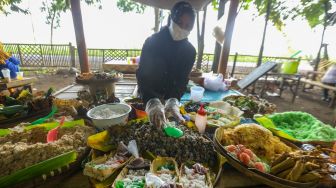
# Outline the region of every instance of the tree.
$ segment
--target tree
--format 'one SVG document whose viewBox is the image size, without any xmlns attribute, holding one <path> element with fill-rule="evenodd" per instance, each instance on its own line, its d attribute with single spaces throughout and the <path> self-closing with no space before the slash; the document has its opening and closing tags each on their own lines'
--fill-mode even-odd
<svg viewBox="0 0 336 188">
<path fill-rule="evenodd" d="M 265 44 L 268 23 L 270 20 L 278 30 L 281 30 L 284 25 L 284 20 L 286 20 L 292 12 L 288 12 L 288 8 L 285 0 L 240 0 L 240 7 L 238 11 L 238 13 L 239 13 L 241 9 L 248 10 L 252 6 L 256 7 L 258 14 L 255 16 L 261 16 L 265 15 L 265 23 L 263 31 L 263 35 L 261 45 L 259 52 L 258 60 L 257 64 L 259 67 L 260 63 L 261 65 L 264 48 L 264 42 Z M 224 9 L 225 5 L 221 5 L 222 1 L 225 1 L 223 0 L 213 0 L 212 3 L 213 7 L 218 10 L 220 8 Z M 213 70 L 215 70 L 218 65 L 219 57 L 218 59 L 219 54 L 219 50 L 215 50 L 215 57 L 213 65 Z M 218 15 L 219 16 L 221 12 L 219 12 Z"/>
<path fill-rule="evenodd" d="M 248 9 L 250 3 L 253 3 L 256 8 L 257 8 L 258 12 L 258 16 L 260 16 L 264 15 L 265 17 L 265 24 L 264 26 L 262 40 L 260 48 L 257 62 L 257 66 L 260 66 L 262 62 L 263 53 L 264 49 L 264 42 L 265 44 L 267 30 L 268 22 L 271 21 L 275 27 L 279 30 L 283 30 L 282 29 L 284 25 L 284 22 L 289 16 L 292 12 L 288 8 L 285 0 L 255 0 L 253 1 L 249 0 L 245 0 L 246 4 L 244 8 L 244 9 Z"/>
<path fill-rule="evenodd" d="M 44 0 L 40 9 L 42 12 L 46 12 L 46 19 L 45 23 L 49 25 L 50 25 L 50 42 L 52 45 L 53 31 L 53 30 L 59 28 L 60 26 L 60 17 L 62 12 L 65 12 L 70 9 L 70 7 L 69 0 Z M 19 7 L 19 3 L 20 4 L 22 0 L 0 0 L 0 13 L 4 13 L 6 15 L 10 14 L 10 12 L 17 12 L 27 14 L 29 13 L 29 10 Z M 101 0 L 84 0 L 85 3 L 89 5 L 93 5 L 97 4 L 100 10 L 102 8 L 100 2 L 101 4 Z M 8 6 L 10 9 L 10 11 L 7 8 Z"/>
<path fill-rule="evenodd" d="M 132 0 L 118 0 L 117 3 L 118 8 L 122 11 L 125 12 L 130 12 L 135 11 L 136 13 L 143 14 L 146 8 L 146 6 L 140 3 L 136 2 Z M 158 32 L 159 31 L 159 27 L 162 20 L 162 10 L 158 8 L 154 8 L 154 17 L 155 15 L 154 24 L 154 29 L 153 27 L 154 32 Z"/>
<path fill-rule="evenodd" d="M 46 13 L 46 19 L 45 23 L 49 25 L 50 25 L 50 44 L 53 44 L 53 33 L 54 29 L 56 29 L 60 27 L 60 21 L 61 13 L 64 12 L 65 12 L 70 9 L 70 6 L 69 1 L 71 0 L 44 0 L 40 9 L 41 11 Z M 86 4 L 90 5 L 94 5 L 97 4 L 99 9 L 103 8 L 102 7 L 100 3 L 101 3 L 101 0 L 84 0 Z"/>
<path fill-rule="evenodd" d="M 198 52 L 196 66 L 197 69 L 201 69 L 202 57 L 203 57 L 204 49 L 204 42 L 205 26 L 207 10 L 207 6 L 205 6 L 203 10 L 203 13 L 202 24 L 200 27 L 199 18 L 199 13 L 198 11 L 196 15 L 197 21 L 197 30 L 198 48 Z"/>
<path fill-rule="evenodd" d="M 30 12 L 26 9 L 22 9 L 24 8 L 19 7 L 19 3 L 20 4 L 22 0 L 0 0 L 0 13 L 2 13 L 6 15 L 10 14 L 10 12 L 11 11 L 13 12 L 17 12 L 27 14 Z M 9 10 L 7 8 L 11 9 L 10 10 L 9 12 Z"/>
<path fill-rule="evenodd" d="M 323 26 L 322 29 L 321 40 L 318 52 L 316 58 L 314 62 L 315 65 L 314 70 L 318 70 L 318 65 L 320 61 L 321 57 L 321 50 L 324 44 L 324 40 L 325 32 L 328 26 L 332 26 L 335 25 L 336 21 L 336 10 L 335 12 L 336 5 L 336 1 L 334 0 L 319 0 L 315 1 L 307 0 L 300 0 L 300 1 L 299 5 L 294 8 L 293 9 L 293 10 L 296 14 L 291 18 L 294 19 L 298 16 L 307 20 L 311 28 L 314 28 L 318 26 Z"/>
<path fill-rule="evenodd" d="M 46 12 L 46 19 L 45 23 L 49 25 L 50 25 L 50 44 L 53 44 L 53 33 L 54 29 L 56 29 L 60 27 L 60 18 L 61 12 L 65 12 L 67 9 L 66 1 L 60 0 L 54 0 L 48 1 L 50 0 L 46 0 L 42 2 L 42 7 L 39 9 L 43 12 Z M 55 22 L 56 20 L 56 24 Z"/>
<path fill-rule="evenodd" d="M 216 11 L 217 10 L 218 10 L 217 19 L 219 20 L 224 14 L 225 8 L 225 4 L 229 1 L 227 0 L 214 0 L 212 1 L 212 5 Z M 212 70 L 213 72 L 217 72 L 218 70 L 218 64 L 220 57 L 221 45 L 217 42 L 216 41 L 215 47 L 214 58 L 212 66 Z"/>
</svg>

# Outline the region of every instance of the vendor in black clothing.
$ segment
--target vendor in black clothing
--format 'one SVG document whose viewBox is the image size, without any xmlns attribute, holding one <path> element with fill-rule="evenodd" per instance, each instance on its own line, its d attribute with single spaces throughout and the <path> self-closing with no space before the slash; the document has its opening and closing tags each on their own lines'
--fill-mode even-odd
<svg viewBox="0 0 336 188">
<path fill-rule="evenodd" d="M 153 98 L 157 98 L 161 100 L 172 98 L 180 99 L 185 91 L 188 81 L 188 77 L 192 69 L 195 60 L 196 50 L 188 40 L 187 38 L 194 25 L 195 17 L 195 11 L 189 3 L 185 2 L 180 2 L 175 4 L 171 11 L 171 19 L 169 24 L 161 29 L 159 32 L 154 34 L 146 40 L 143 46 L 138 70 L 137 70 L 136 75 L 138 83 L 138 91 L 145 104 L 149 100 Z"/>
</svg>

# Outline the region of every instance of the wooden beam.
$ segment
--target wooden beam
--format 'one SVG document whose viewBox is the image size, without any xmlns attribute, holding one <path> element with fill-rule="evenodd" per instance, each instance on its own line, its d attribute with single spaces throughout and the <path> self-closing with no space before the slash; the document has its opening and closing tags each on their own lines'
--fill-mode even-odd
<svg viewBox="0 0 336 188">
<path fill-rule="evenodd" d="M 90 72 L 88 61 L 87 49 L 86 46 L 84 33 L 83 26 L 81 10 L 80 5 L 80 0 L 70 0 L 71 5 L 71 9 L 73 20 L 74 27 L 76 39 L 78 53 L 80 66 L 81 70 L 82 73 L 86 73 Z"/>
<path fill-rule="evenodd" d="M 239 0 L 231 0 L 230 2 L 230 6 L 228 16 L 225 32 L 224 37 L 224 43 L 222 48 L 221 53 L 218 70 L 218 73 L 222 73 L 225 79 L 226 75 L 226 72 L 228 61 L 230 51 L 231 43 L 235 21 L 237 15 L 237 11 L 239 3 Z"/>
<path fill-rule="evenodd" d="M 216 41 L 215 47 L 214 58 L 212 66 L 212 71 L 217 73 L 221 50 L 221 45 Z M 224 15 L 225 11 L 225 4 L 226 4 L 228 0 L 220 0 L 218 9 L 217 20 L 218 20 Z"/>
</svg>

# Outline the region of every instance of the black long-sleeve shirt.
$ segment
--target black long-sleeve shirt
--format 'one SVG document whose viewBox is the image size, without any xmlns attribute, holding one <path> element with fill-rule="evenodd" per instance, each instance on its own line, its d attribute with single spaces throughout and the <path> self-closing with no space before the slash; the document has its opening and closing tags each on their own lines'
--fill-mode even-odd
<svg viewBox="0 0 336 188">
<path fill-rule="evenodd" d="M 190 42 L 186 39 L 179 41 L 174 41 L 169 31 L 168 27 L 164 27 L 159 32 L 154 34 L 146 40 L 143 46 L 138 71 L 137 69 L 136 75 L 138 83 L 138 90 L 145 104 L 149 99 L 154 98 L 164 99 L 175 98 L 180 99 L 185 91 L 187 86 L 189 73 L 191 72 L 196 56 L 196 51 Z"/>
</svg>

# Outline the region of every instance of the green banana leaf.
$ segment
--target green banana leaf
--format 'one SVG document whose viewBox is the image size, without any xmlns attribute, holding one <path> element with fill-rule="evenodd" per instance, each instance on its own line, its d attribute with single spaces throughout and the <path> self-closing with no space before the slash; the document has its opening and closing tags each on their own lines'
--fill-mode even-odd
<svg viewBox="0 0 336 188">
<path fill-rule="evenodd" d="M 52 122 L 50 123 L 46 123 L 38 125 L 30 125 L 25 127 L 25 130 L 30 130 L 37 127 L 43 127 L 48 131 L 58 126 L 59 124 L 59 122 Z M 62 128 L 66 127 L 70 128 L 75 126 L 78 125 L 84 126 L 85 124 L 84 120 L 82 119 L 73 121 L 65 122 L 64 121 L 64 126 L 63 124 Z M 5 136 L 11 133 L 13 131 L 9 129 L 0 129 L 0 137 Z"/>
<path fill-rule="evenodd" d="M 260 116 L 262 117 L 255 117 L 254 119 L 260 124 L 271 131 L 274 134 L 280 137 L 296 142 L 300 140 L 298 140 L 292 136 L 282 130 L 278 129 L 275 124 L 274 124 L 272 120 L 265 116 Z"/>
<path fill-rule="evenodd" d="M 34 178 L 40 176 L 44 174 L 48 174 L 52 171 L 68 165 L 69 164 L 73 162 L 77 159 L 77 154 L 74 150 L 69 152 L 65 153 L 41 162 L 21 170 L 19 170 L 10 175 L 2 177 L 0 177 L 0 188 L 5 187 L 11 186 L 18 183 Z"/>
</svg>

